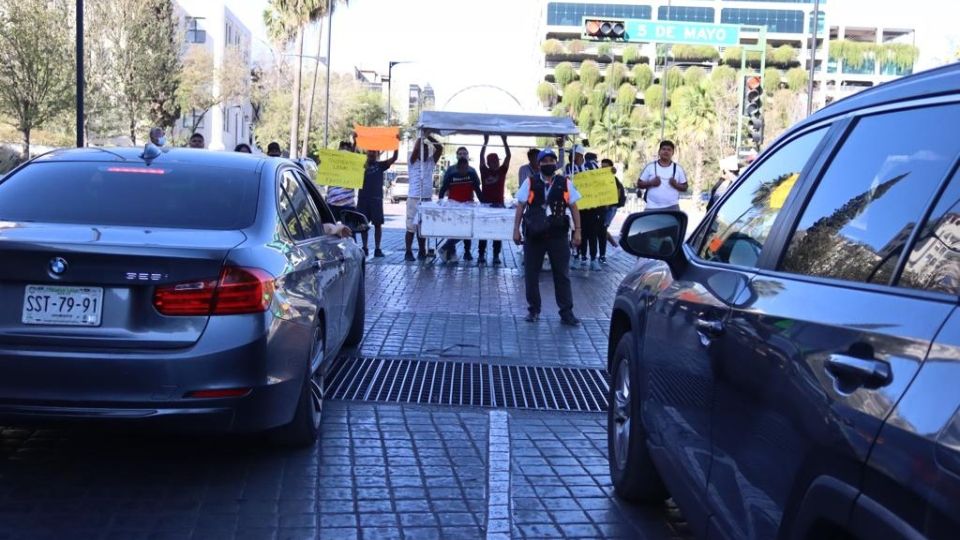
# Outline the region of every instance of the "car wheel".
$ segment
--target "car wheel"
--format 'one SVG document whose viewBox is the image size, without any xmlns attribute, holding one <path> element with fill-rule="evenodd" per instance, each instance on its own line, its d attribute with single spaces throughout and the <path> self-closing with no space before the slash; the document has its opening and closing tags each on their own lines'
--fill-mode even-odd
<svg viewBox="0 0 960 540">
<path fill-rule="evenodd" d="M 316 327 L 314 343 L 307 369 L 307 375 L 301 390 L 293 420 L 288 424 L 277 428 L 273 434 L 273 440 L 277 445 L 301 447 L 309 446 L 315 443 L 319 433 L 322 419 L 324 395 L 324 383 L 322 371 L 322 363 L 324 352 L 325 342 L 322 328 Z M 318 365 L 316 372 L 312 372 L 312 365 Z"/>
<path fill-rule="evenodd" d="M 361 271 L 356 300 L 356 305 L 353 316 L 350 329 L 344 343 L 347 346 L 357 346 L 362 340 L 364 335 L 365 313 L 365 272 Z"/>
<path fill-rule="evenodd" d="M 611 478 L 616 494 L 622 499 L 628 502 L 659 503 L 666 499 L 668 494 L 647 450 L 645 433 L 640 416 L 639 375 L 636 368 L 637 359 L 632 332 L 628 332 L 621 337 L 615 352 L 608 405 L 608 459 Z"/>
</svg>

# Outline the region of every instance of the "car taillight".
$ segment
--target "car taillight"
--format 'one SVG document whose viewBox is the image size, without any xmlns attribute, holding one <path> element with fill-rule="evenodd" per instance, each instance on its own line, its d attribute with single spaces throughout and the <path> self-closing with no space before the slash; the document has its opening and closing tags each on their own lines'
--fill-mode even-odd
<svg viewBox="0 0 960 540">
<path fill-rule="evenodd" d="M 155 307 L 162 315 L 181 316 L 244 314 L 262 312 L 267 310 L 271 302 L 274 291 L 274 278 L 268 273 L 260 269 L 233 267 L 228 266 L 222 269 L 219 279 L 197 280 L 159 287 L 155 291 L 153 301 Z"/>
</svg>

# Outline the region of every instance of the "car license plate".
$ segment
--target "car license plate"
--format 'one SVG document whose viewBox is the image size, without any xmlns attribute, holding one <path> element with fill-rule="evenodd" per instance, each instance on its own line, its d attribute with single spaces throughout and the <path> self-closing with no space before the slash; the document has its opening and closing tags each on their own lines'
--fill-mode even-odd
<svg viewBox="0 0 960 540">
<path fill-rule="evenodd" d="M 99 326 L 101 321 L 103 298 L 103 289 L 99 287 L 86 287 L 27 285 L 25 291 L 22 313 L 22 320 L 24 324 L 46 325 Z"/>
</svg>

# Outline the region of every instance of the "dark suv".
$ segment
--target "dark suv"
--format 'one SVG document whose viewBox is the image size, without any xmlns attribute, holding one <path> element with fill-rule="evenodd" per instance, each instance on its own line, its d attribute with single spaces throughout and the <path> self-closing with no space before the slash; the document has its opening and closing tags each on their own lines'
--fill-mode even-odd
<svg viewBox="0 0 960 540">
<path fill-rule="evenodd" d="M 612 381 L 608 428 L 610 471 L 617 495 L 629 501 L 658 502 L 672 495 L 699 538 L 956 538 L 960 531 L 960 187 L 960 65 L 954 64 L 871 89 L 822 109 L 775 141 L 722 197 L 688 238 L 683 213 L 656 211 L 632 215 L 624 224 L 621 246 L 643 259 L 619 286 L 612 315 L 608 361 Z"/>
</svg>

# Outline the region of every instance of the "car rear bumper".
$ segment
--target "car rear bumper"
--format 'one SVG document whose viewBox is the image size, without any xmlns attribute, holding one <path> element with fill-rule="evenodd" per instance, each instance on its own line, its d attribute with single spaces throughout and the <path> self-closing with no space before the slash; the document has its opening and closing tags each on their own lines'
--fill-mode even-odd
<svg viewBox="0 0 960 540">
<path fill-rule="evenodd" d="M 74 422 L 143 423 L 190 431 L 247 432 L 265 430 L 291 421 L 304 379 L 312 336 L 306 327 L 282 321 L 265 331 L 264 319 L 251 317 L 238 323 L 239 316 L 227 325 L 211 321 L 202 338 L 191 348 L 171 351 L 69 351 L 0 346 L 0 422 L 20 424 Z M 190 392 L 216 389 L 250 389 L 244 396 L 223 398 L 188 398 Z"/>
</svg>

